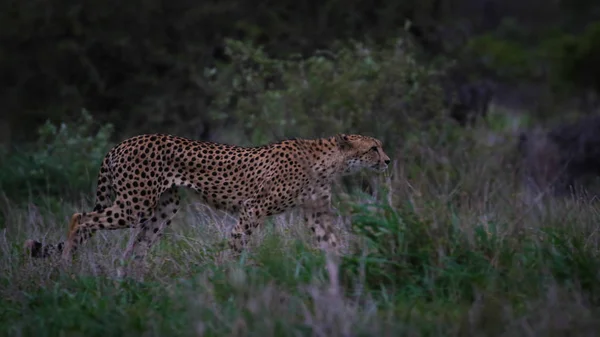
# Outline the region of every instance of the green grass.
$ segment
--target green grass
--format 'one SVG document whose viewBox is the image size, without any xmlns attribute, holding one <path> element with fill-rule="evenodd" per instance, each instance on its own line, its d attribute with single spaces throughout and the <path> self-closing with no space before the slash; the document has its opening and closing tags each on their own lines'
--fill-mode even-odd
<svg viewBox="0 0 600 337">
<path fill-rule="evenodd" d="M 600 329 L 599 235 L 597 228 L 600 218 L 597 203 L 549 198 L 531 201 L 515 182 L 513 169 L 506 165 L 512 144 L 501 142 L 476 144 L 458 143 L 429 149 L 417 148 L 396 162 L 389 180 L 379 179 L 378 197 L 342 193 L 346 190 L 336 187 L 335 207 L 341 212 L 336 229 L 342 239 L 344 256 L 332 259 L 313 247 L 310 236 L 296 212 L 276 217 L 254 236 L 249 251 L 239 259 L 232 258 L 224 247 L 233 219 L 197 206 L 194 198 L 185 198 L 185 207 L 148 258 L 147 266 L 122 276 L 121 255 L 133 232 L 128 231 L 100 232 L 80 250 L 70 267 L 60 267 L 58 259 L 30 260 L 22 255 L 21 246 L 28 237 L 51 243 L 65 238 L 67 221 L 74 210 L 91 209 L 89 198 L 72 203 L 38 196 L 35 203 L 25 205 L 1 198 L 0 255 L 0 334 L 8 336 L 468 336 L 594 336 Z M 506 133 L 498 138 L 511 139 Z"/>
<path fill-rule="evenodd" d="M 0 329 L 7 336 L 94 336 L 115 335 L 290 336 L 302 335 L 379 336 L 443 336 L 523 334 L 546 335 L 552 331 L 584 335 L 600 327 L 596 322 L 599 301 L 597 215 L 592 206 L 553 201 L 552 211 L 525 216 L 535 229 L 517 230 L 502 222 L 472 223 L 474 217 L 447 209 L 447 218 L 433 216 L 439 209 L 420 209 L 408 202 L 395 206 L 369 207 L 357 202 L 350 218 L 341 219 L 347 224 L 351 221 L 355 231 L 349 238 L 354 246 L 340 261 L 330 260 L 310 245 L 309 237 L 293 216 L 280 217 L 258 235 L 249 253 L 236 261 L 219 248 L 226 236 L 226 224 L 202 218 L 190 207 L 153 251 L 146 269 L 122 278 L 118 276 L 119 256 L 128 238 L 127 231 L 103 233 L 86 244 L 70 268 L 61 269 L 57 259 L 31 260 L 22 257 L 19 246 L 24 238 L 41 233 L 27 222 L 27 210 L 13 210 L 7 218 L 23 221 L 7 227 L 1 245 L 2 255 Z M 58 240 L 64 232 L 58 217 L 47 222 L 53 230 L 45 241 Z"/>
</svg>

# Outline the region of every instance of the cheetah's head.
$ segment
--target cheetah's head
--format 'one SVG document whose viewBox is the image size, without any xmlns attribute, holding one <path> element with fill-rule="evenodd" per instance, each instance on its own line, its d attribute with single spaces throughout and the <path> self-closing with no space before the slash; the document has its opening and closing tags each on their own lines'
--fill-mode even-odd
<svg viewBox="0 0 600 337">
<path fill-rule="evenodd" d="M 364 169 L 368 169 L 379 172 L 385 171 L 390 163 L 390 158 L 383 150 L 381 141 L 371 137 L 359 135 L 353 135 L 339 134 L 335 136 L 337 145 L 344 157 L 344 174 L 352 174 Z"/>
</svg>

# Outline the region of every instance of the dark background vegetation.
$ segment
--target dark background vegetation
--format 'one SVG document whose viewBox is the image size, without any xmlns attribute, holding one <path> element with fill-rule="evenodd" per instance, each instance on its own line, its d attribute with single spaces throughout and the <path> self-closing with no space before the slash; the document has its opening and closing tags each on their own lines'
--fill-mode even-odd
<svg viewBox="0 0 600 337">
<path fill-rule="evenodd" d="M 404 35 L 406 23 L 410 22 L 409 35 L 419 46 L 419 59 L 425 62 L 446 59 L 458 61 L 450 77 L 459 84 L 486 78 L 497 84 L 496 102 L 524 107 L 531 112 L 558 113 L 557 104 L 577 99 L 589 105 L 590 95 L 600 89 L 597 63 L 600 41 L 600 6 L 592 0 L 561 1 L 513 0 L 333 1 L 269 1 L 257 2 L 237 0 L 210 1 L 162 0 L 132 1 L 29 1 L 5 0 L 0 3 L 0 19 L 5 28 L 0 33 L 2 48 L 0 55 L 0 98 L 3 104 L 0 125 L 2 144 L 8 144 L 35 139 L 37 127 L 49 119 L 54 122 L 73 120 L 84 107 L 101 123 L 111 122 L 116 126 L 116 139 L 139 132 L 157 131 L 174 132 L 208 140 L 221 128 L 210 108 L 217 91 L 226 89 L 211 82 L 206 75 L 205 68 L 229 64 L 224 48 L 224 39 L 228 38 L 250 41 L 263 46 L 267 54 L 274 57 L 284 57 L 297 53 L 307 56 L 319 49 L 328 49 L 334 42 L 355 39 L 381 44 Z"/>
<path fill-rule="evenodd" d="M 315 2 L 222 0 L 218 1 L 162 0 L 134 1 L 0 0 L 0 330 L 10 335 L 138 335 L 283 336 L 395 336 L 598 335 L 600 238 L 597 205 L 567 198 L 529 199 L 522 193 L 515 156 L 519 129 L 557 124 L 597 111 L 600 88 L 600 2 L 589 0 L 554 1 L 530 0 L 414 0 L 393 1 L 329 0 Z M 98 234 L 81 253 L 67 274 L 50 260 L 31 261 L 22 254 L 22 243 L 28 238 L 50 241 L 63 240 L 70 214 L 92 208 L 97 171 L 104 154 L 120 139 L 144 132 L 167 132 L 198 139 L 252 145 L 289 137 L 318 137 L 340 132 L 364 133 L 380 138 L 394 163 L 386 179 L 360 177 L 336 188 L 335 206 L 340 210 L 345 256 L 333 264 L 311 247 L 298 216 L 275 218 L 258 236 L 262 242 L 239 261 L 227 258 L 222 248 L 231 224 L 190 202 L 152 253 L 146 273 L 123 280 L 117 271 L 127 236 L 125 230 Z M 557 152 L 542 139 L 528 142 L 528 161 L 539 166 L 538 145 L 546 152 Z M 472 125 L 457 122 L 455 113 L 470 111 L 481 114 L 489 106 L 488 116 Z M 556 132 L 558 140 L 572 145 L 580 140 L 578 127 Z M 370 182 L 372 196 L 352 188 L 362 179 Z M 573 152 L 569 144 L 549 158 Z M 582 127 L 595 140 L 594 126 Z"/>
</svg>

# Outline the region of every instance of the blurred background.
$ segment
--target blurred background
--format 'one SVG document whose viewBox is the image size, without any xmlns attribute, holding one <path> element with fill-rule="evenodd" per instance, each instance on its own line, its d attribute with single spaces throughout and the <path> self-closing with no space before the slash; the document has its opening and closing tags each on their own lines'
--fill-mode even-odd
<svg viewBox="0 0 600 337">
<path fill-rule="evenodd" d="M 0 4 L 1 40 L 0 67 L 2 111 L 0 120 L 1 142 L 4 146 L 35 140 L 38 127 L 48 120 L 56 123 L 74 121 L 86 108 L 99 124 L 113 123 L 117 139 L 136 133 L 162 131 L 206 139 L 220 138 L 224 127 L 244 127 L 250 117 L 240 118 L 241 114 L 261 116 L 266 108 L 281 110 L 280 120 L 300 119 L 321 106 L 309 99 L 330 102 L 337 99 L 322 86 L 334 85 L 334 69 L 322 69 L 322 78 L 300 68 L 339 66 L 338 62 L 314 64 L 316 53 L 327 62 L 339 59 L 340 48 L 353 40 L 361 42 L 363 48 L 347 50 L 346 81 L 370 81 L 368 74 L 348 74 L 363 71 L 365 56 L 360 52 L 371 51 L 379 68 L 389 66 L 397 73 L 381 84 L 398 102 L 383 102 L 371 111 L 353 101 L 354 97 L 339 97 L 340 102 L 320 117 L 338 118 L 354 112 L 393 115 L 409 106 L 412 114 L 426 114 L 424 104 L 413 97 L 432 86 L 443 84 L 447 95 L 467 85 L 476 86 L 486 82 L 495 86 L 493 103 L 543 118 L 563 114 L 566 107 L 588 113 L 596 104 L 595 98 L 600 87 L 597 61 L 600 51 L 600 4 L 591 0 L 554 1 L 522 0 L 317 1 L 313 2 L 223 0 L 219 1 L 159 0 L 133 1 L 4 0 Z M 442 72 L 446 80 L 429 82 L 430 73 L 422 74 L 411 64 Z M 403 40 L 404 53 L 392 52 L 399 38 Z M 294 76 L 303 77 L 310 89 L 300 86 Z M 258 99 L 252 107 L 245 107 L 244 99 Z M 321 91 L 320 96 L 298 91 Z M 251 138 L 246 127 L 241 137 Z M 427 102 L 443 98 L 438 93 Z M 281 136 L 292 136 L 284 127 Z"/>
</svg>

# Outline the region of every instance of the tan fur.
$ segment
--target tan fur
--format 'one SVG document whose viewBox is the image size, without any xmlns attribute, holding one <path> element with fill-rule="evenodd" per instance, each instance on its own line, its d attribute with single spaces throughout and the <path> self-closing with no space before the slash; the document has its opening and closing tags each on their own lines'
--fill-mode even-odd
<svg viewBox="0 0 600 337">
<path fill-rule="evenodd" d="M 143 257 L 169 224 L 179 208 L 177 188 L 182 186 L 195 190 L 206 204 L 238 216 L 238 222 L 231 232 L 230 247 L 239 253 L 247 242 L 244 238 L 263 223 L 266 217 L 284 212 L 294 208 L 301 208 L 305 214 L 305 220 L 319 241 L 334 249 L 339 245 L 332 231 L 331 183 L 337 176 L 355 173 L 365 168 L 380 172 L 386 170 L 390 160 L 383 150 L 381 141 L 368 136 L 340 134 L 329 138 L 288 140 L 257 147 L 244 147 L 200 141 L 163 134 L 150 134 L 132 137 L 115 146 L 105 157 L 100 168 L 95 207 L 92 212 L 74 214 L 69 225 L 69 234 L 66 242 L 53 245 L 44 245 L 31 239 L 24 244 L 32 256 L 43 257 L 62 252 L 63 259 L 69 260 L 73 252 L 96 231 L 136 227 L 141 229 L 132 248 L 126 251 L 127 256 L 134 249 L 137 256 Z"/>
</svg>

